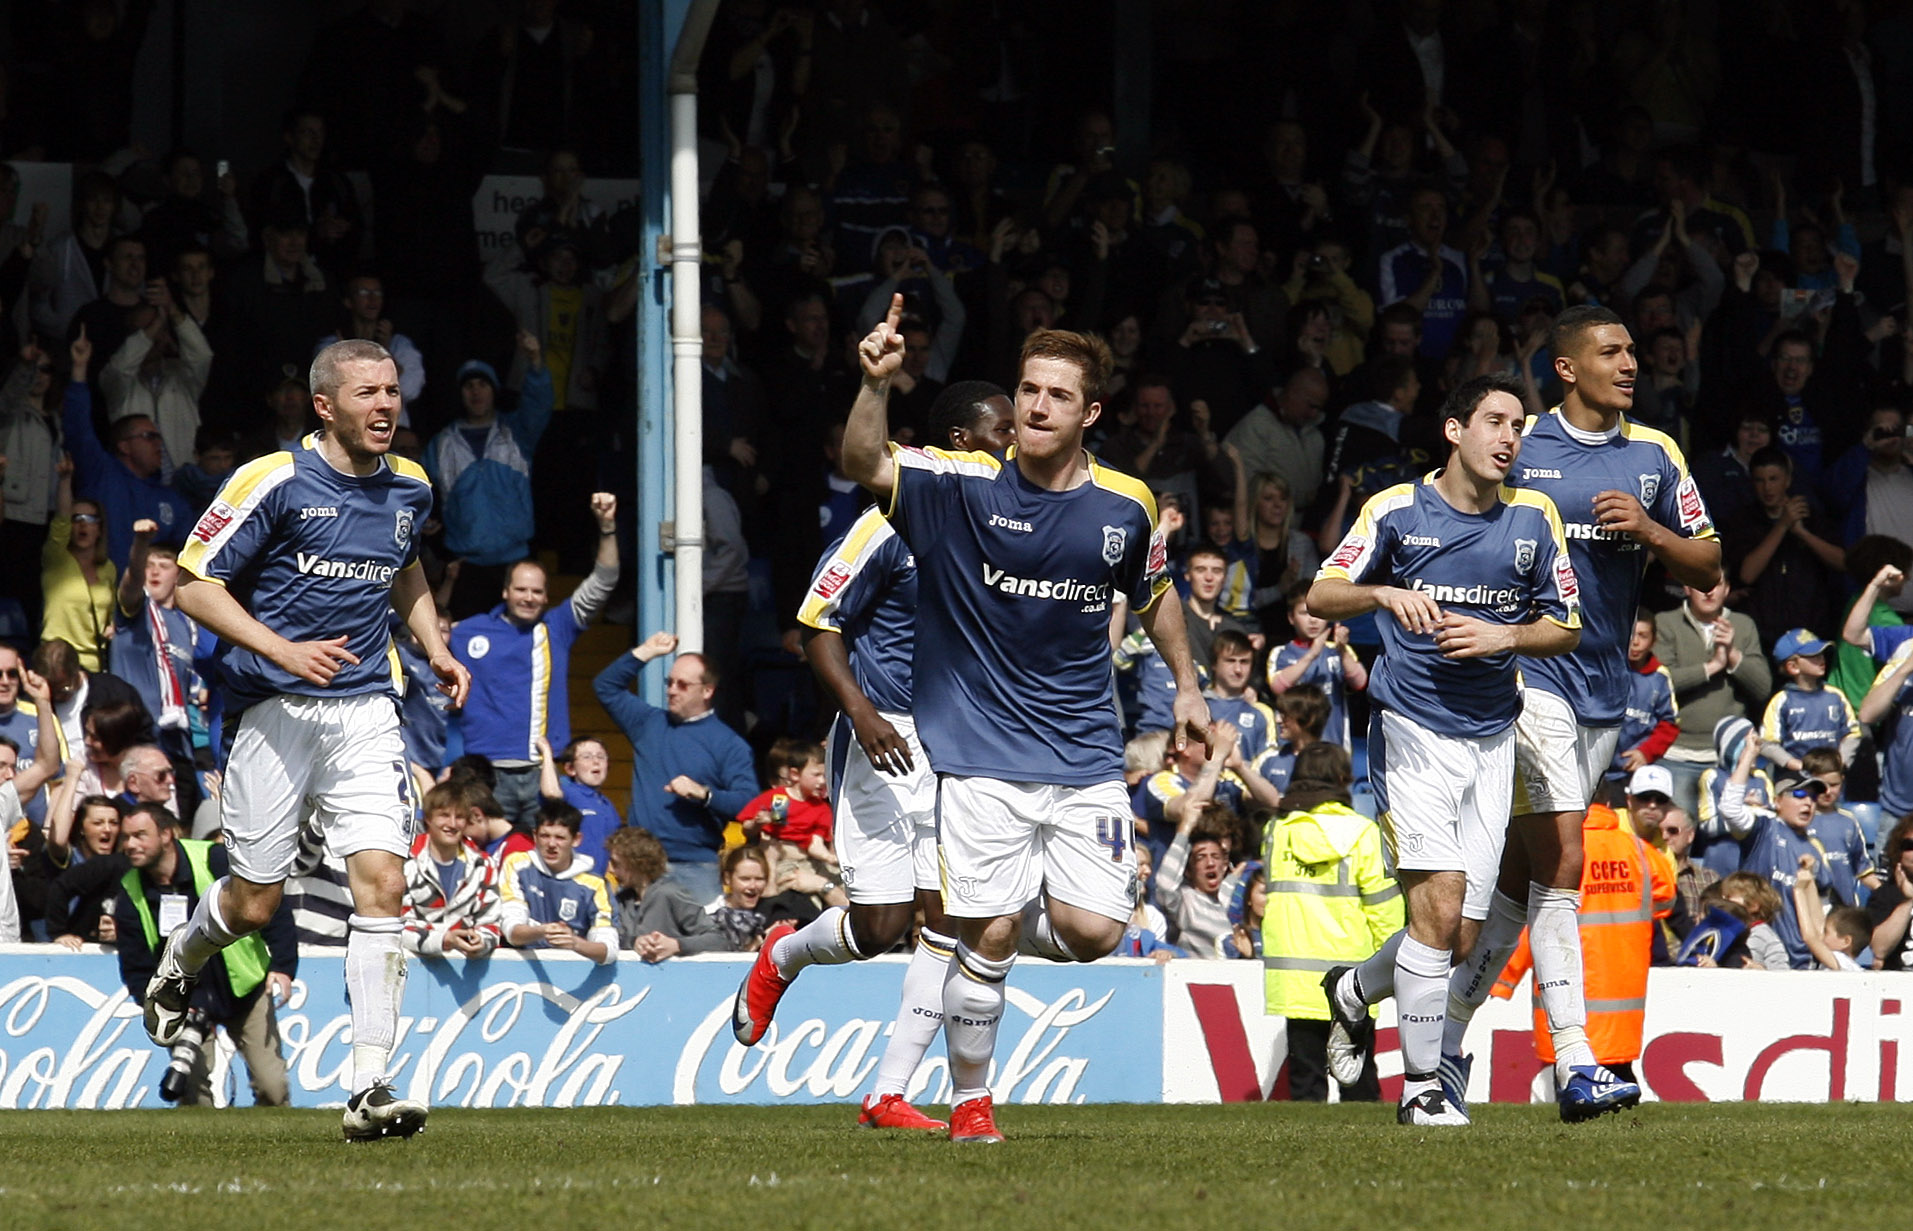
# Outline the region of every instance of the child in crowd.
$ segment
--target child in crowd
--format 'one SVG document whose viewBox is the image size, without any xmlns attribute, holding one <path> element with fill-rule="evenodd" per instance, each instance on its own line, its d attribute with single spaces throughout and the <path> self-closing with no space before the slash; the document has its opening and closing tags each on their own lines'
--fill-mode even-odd
<svg viewBox="0 0 1913 1231">
<path fill-rule="evenodd" d="M 534 849 L 514 853 L 503 860 L 500 876 L 502 886 L 501 927 L 505 941 L 516 947 L 532 949 L 559 949 L 578 953 L 602 965 L 616 961 L 619 941 L 604 883 L 574 852 L 583 818 L 577 809 L 559 799 L 540 802 L 532 836 Z"/>
<path fill-rule="evenodd" d="M 1263 925 L 1266 911 L 1267 889 L 1264 863 L 1250 859 L 1237 875 L 1235 888 L 1228 905 L 1228 915 L 1232 932 L 1220 940 L 1217 956 L 1224 959 L 1260 959 L 1263 954 Z"/>
<path fill-rule="evenodd" d="M 1699 782 L 1698 821 L 1690 858 L 1724 877 L 1738 871 L 1740 866 L 1739 842 L 1725 829 L 1721 819 L 1721 801 L 1744 749 L 1755 737 L 1754 725 L 1743 717 L 1729 715 L 1717 721 L 1713 737 L 1717 759 L 1716 764 L 1703 770 Z M 1750 808 L 1770 810 L 1772 795 L 1771 781 L 1764 770 L 1753 767 L 1741 789 L 1743 802 Z"/>
<path fill-rule="evenodd" d="M 1153 892 L 1149 887 L 1153 881 L 1154 858 L 1148 846 L 1139 844 L 1136 849 L 1138 882 L 1146 888 L 1138 897 L 1122 941 L 1115 953 L 1120 956 L 1135 957 L 1149 957 L 1161 964 L 1173 958 L 1190 956 L 1189 952 L 1164 940 L 1170 930 L 1167 918 L 1152 900 Z"/>
<path fill-rule="evenodd" d="M 1751 746 L 1745 747 L 1721 801 L 1721 824 L 1741 844 L 1740 870 L 1764 877 L 1781 900 L 1781 907 L 1770 920 L 1794 968 L 1806 969 L 1811 961 L 1790 893 L 1800 855 L 1813 855 L 1822 892 L 1831 888 L 1825 850 L 1809 831 L 1817 798 L 1826 792 L 1825 784 L 1801 770 L 1781 771 L 1775 779 L 1771 809 L 1748 808 L 1735 788 L 1746 783 L 1755 755 Z"/>
<path fill-rule="evenodd" d="M 1343 624 L 1332 625 L 1307 611 L 1307 586 L 1289 597 L 1289 615 L 1295 639 L 1273 651 L 1268 658 L 1267 681 L 1271 695 L 1278 698 L 1299 685 L 1311 684 L 1320 688 L 1329 701 L 1329 715 L 1320 736 L 1346 749 L 1350 746 L 1347 712 L 1347 690 L 1364 691 L 1368 682 L 1368 672 L 1349 644 L 1349 629 Z"/>
<path fill-rule="evenodd" d="M 1677 708 L 1670 674 L 1654 655 L 1656 628 L 1652 614 L 1641 610 L 1636 616 L 1629 646 L 1629 695 L 1613 762 L 1606 775 L 1611 782 L 1625 782 L 1634 771 L 1659 760 L 1678 737 Z"/>
<path fill-rule="evenodd" d="M 1856 815 L 1839 806 L 1845 781 L 1845 768 L 1836 749 L 1825 746 L 1808 750 L 1802 759 L 1805 771 L 1826 785 L 1818 800 L 1807 832 L 1824 848 L 1827 871 L 1831 881 L 1830 900 L 1834 906 L 1860 907 L 1865 903 L 1860 888 L 1877 889 L 1882 882 L 1868 851 L 1864 832 Z"/>
<path fill-rule="evenodd" d="M 1735 872 L 1718 883 L 1721 896 L 1745 913 L 1750 924 L 1744 938 L 1747 955 L 1746 968 L 1779 971 L 1791 969 L 1786 948 L 1771 923 L 1783 912 L 1783 905 L 1779 893 L 1767 879 L 1751 872 Z"/>
<path fill-rule="evenodd" d="M 213 425 L 201 425 L 195 435 L 193 461 L 177 468 L 172 477 L 172 486 L 190 505 L 196 517 L 210 506 L 220 487 L 231 474 L 237 464 L 238 452 L 237 438 L 230 429 Z"/>
<path fill-rule="evenodd" d="M 822 745 L 808 742 L 791 749 L 786 759 L 785 779 L 748 802 L 736 816 L 747 839 L 761 842 L 774 865 L 806 858 L 833 870 L 838 865 L 832 848 L 833 824 L 825 750 Z"/>
<path fill-rule="evenodd" d="M 435 784 L 424 797 L 425 832 L 415 840 L 405 865 L 406 891 L 402 914 L 406 950 L 424 957 L 487 957 L 501 940 L 501 908 L 498 865 L 468 835 L 475 817 L 482 826 L 479 797 L 491 793 L 471 777 Z"/>
<path fill-rule="evenodd" d="M 1850 906 L 1835 907 L 1831 912 L 1824 912 L 1815 880 L 1813 857 L 1802 855 L 1793 888 L 1794 902 L 1805 942 L 1819 969 L 1857 972 L 1863 970 L 1857 959 L 1868 946 L 1872 930 L 1866 911 Z"/>
<path fill-rule="evenodd" d="M 1790 682 L 1773 696 L 1766 709 L 1761 730 L 1761 754 L 1782 770 L 1799 771 L 1805 751 L 1821 745 L 1836 745 L 1843 766 L 1849 764 L 1862 739 L 1858 715 L 1844 694 L 1826 686 L 1826 652 L 1830 643 L 1799 627 L 1784 634 L 1777 642 L 1773 656 Z"/>
</svg>

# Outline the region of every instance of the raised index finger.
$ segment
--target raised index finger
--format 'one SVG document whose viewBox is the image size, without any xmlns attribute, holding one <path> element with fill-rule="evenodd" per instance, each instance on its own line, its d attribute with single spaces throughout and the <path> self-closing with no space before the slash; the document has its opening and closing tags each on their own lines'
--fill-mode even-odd
<svg viewBox="0 0 1913 1231">
<path fill-rule="evenodd" d="M 890 306 L 886 316 L 886 324 L 887 336 L 893 336 L 897 333 L 903 311 L 904 297 L 900 292 L 893 294 Z"/>
</svg>

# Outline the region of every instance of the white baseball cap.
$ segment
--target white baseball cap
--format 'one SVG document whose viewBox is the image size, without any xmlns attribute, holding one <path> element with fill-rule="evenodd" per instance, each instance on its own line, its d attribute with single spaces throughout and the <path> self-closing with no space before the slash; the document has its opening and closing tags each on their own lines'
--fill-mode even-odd
<svg viewBox="0 0 1913 1231">
<path fill-rule="evenodd" d="M 1632 775 L 1628 784 L 1628 794 L 1636 796 L 1657 793 L 1671 799 L 1674 787 L 1673 779 L 1670 771 L 1662 765 L 1650 764 L 1637 769 Z"/>
</svg>

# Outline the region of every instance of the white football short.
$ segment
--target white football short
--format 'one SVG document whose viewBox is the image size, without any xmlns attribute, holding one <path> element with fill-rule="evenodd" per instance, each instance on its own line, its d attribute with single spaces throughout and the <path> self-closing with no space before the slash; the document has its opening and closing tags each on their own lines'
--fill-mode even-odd
<svg viewBox="0 0 1913 1231">
<path fill-rule="evenodd" d="M 413 811 L 412 792 L 396 704 L 389 695 L 381 693 L 336 697 L 278 696 L 248 708 L 239 719 L 230 745 L 221 794 L 221 820 L 234 874 L 263 885 L 284 880 L 294 867 L 301 825 L 309 822 L 332 853 L 342 858 L 364 850 L 381 850 L 406 857 Z"/>
<path fill-rule="evenodd" d="M 1401 714 L 1376 707 L 1371 718 L 1369 745 L 1370 779 L 1395 867 L 1410 871 L 1459 871 L 1466 875 L 1463 917 L 1486 920 L 1507 835 L 1514 760 L 1514 734 L 1511 728 L 1483 738 L 1438 735 Z"/>
<path fill-rule="evenodd" d="M 1620 728 L 1581 726 L 1568 702 L 1552 693 L 1533 688 L 1523 688 L 1521 711 L 1515 724 L 1516 764 L 1512 816 L 1586 810 L 1597 784 L 1614 759 Z"/>
<path fill-rule="evenodd" d="M 835 846 L 847 895 L 856 904 L 889 904 L 913 902 L 916 890 L 938 890 L 935 822 L 936 780 L 909 714 L 882 713 L 909 747 L 913 768 L 899 776 L 877 770 L 857 740 L 849 720 L 840 717 L 829 732 L 828 755 L 833 781 Z"/>
<path fill-rule="evenodd" d="M 958 918 L 994 918 L 1018 913 L 1045 889 L 1053 899 L 1124 923 L 1131 917 L 1137 891 L 1134 822 L 1128 793 L 1120 779 L 1084 787 L 1002 781 L 990 778 L 943 775 L 938 778 L 937 835 L 945 913 Z"/>
</svg>

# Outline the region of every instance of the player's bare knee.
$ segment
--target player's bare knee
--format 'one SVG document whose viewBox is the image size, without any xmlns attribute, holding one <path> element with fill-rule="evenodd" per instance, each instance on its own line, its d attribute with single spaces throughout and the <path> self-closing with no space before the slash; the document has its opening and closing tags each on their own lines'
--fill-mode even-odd
<svg viewBox="0 0 1913 1231">
<path fill-rule="evenodd" d="M 219 905 L 227 927 L 238 935 L 262 929 L 270 922 L 280 903 L 284 886 L 280 883 L 262 884 L 246 881 L 235 876 L 227 879 L 227 890 Z"/>
<path fill-rule="evenodd" d="M 849 909 L 851 931 L 860 952 L 867 956 L 886 952 L 896 945 L 908 931 L 913 915 L 912 903 L 886 903 L 882 904 L 852 904 Z"/>
<path fill-rule="evenodd" d="M 953 920 L 956 926 L 958 939 L 967 948 L 995 961 L 1008 960 L 1015 955 L 1021 930 L 1021 915 L 1011 915 L 991 919 L 967 918 Z"/>
<path fill-rule="evenodd" d="M 1124 935 L 1124 924 L 1101 916 L 1081 915 L 1066 924 L 1058 922 L 1055 927 L 1057 938 L 1062 941 L 1077 961 L 1086 962 L 1096 961 L 1114 951 Z"/>
</svg>

